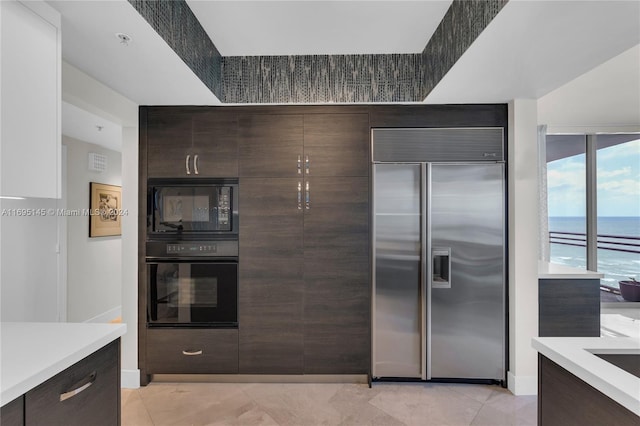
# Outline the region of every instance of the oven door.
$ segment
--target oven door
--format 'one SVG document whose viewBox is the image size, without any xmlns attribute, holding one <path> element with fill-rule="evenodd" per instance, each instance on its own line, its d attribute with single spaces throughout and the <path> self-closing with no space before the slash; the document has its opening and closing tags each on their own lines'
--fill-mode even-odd
<svg viewBox="0 0 640 426">
<path fill-rule="evenodd" d="M 147 316 L 149 327 L 159 326 L 172 327 L 178 326 L 199 327 L 237 327 L 238 295 L 238 263 L 230 261 L 208 262 L 181 261 L 172 261 L 147 263 L 148 281 L 148 309 Z"/>
</svg>

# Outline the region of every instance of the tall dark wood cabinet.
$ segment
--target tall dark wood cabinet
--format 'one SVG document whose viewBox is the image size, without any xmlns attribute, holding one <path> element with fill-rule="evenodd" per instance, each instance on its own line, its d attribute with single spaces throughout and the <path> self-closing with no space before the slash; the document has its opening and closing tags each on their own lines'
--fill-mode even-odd
<svg viewBox="0 0 640 426">
<path fill-rule="evenodd" d="M 304 214 L 304 354 L 306 374 L 364 374 L 369 371 L 370 335 L 369 234 L 368 177 L 319 177 L 310 179 L 311 208 Z"/>
<path fill-rule="evenodd" d="M 241 374 L 303 374 L 303 311 L 304 289 L 302 265 L 303 254 L 302 212 L 297 209 L 296 178 L 240 178 L 240 209 L 239 315 L 239 370 Z"/>
<path fill-rule="evenodd" d="M 331 114 L 308 114 L 304 116 L 304 159 L 309 161 L 308 174 L 305 169 L 305 186 L 309 193 L 309 209 L 305 209 L 304 228 L 304 275 L 305 289 L 304 320 L 305 374 L 363 374 L 369 372 L 370 356 L 369 216 L 369 114 Z"/>
<path fill-rule="evenodd" d="M 365 374 L 369 370 L 370 332 L 369 243 L 368 114 L 271 114 L 239 116 L 240 222 L 240 373 L 297 374 Z"/>
</svg>

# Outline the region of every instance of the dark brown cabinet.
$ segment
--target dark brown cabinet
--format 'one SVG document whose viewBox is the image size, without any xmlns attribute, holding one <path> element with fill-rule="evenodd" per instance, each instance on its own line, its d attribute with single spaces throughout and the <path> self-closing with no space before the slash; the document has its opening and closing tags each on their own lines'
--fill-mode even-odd
<svg viewBox="0 0 640 426">
<path fill-rule="evenodd" d="M 305 114 L 301 115 L 258 115 L 239 118 L 240 196 L 240 372 L 271 374 L 364 374 L 369 371 L 370 332 L 369 243 L 368 114 Z"/>
<path fill-rule="evenodd" d="M 313 177 L 320 176 L 367 176 L 370 167 L 369 150 L 369 114 L 305 114 L 304 119 L 304 152 L 305 176 Z"/>
<path fill-rule="evenodd" d="M 369 232 L 368 177 L 325 177 L 321 178 L 309 178 L 310 187 L 311 208 L 305 212 L 304 223 L 304 373 L 309 374 L 364 374 L 369 371 L 370 335 Z"/>
<path fill-rule="evenodd" d="M 188 108 L 157 108 L 145 109 L 147 128 L 147 177 L 238 177 L 237 142 L 237 121 L 235 113 L 215 108 L 198 109 Z"/>
<path fill-rule="evenodd" d="M 24 397 L 23 395 L 6 404 L 0 408 L 0 425 L 5 426 L 24 426 Z"/>
<path fill-rule="evenodd" d="M 240 182 L 240 204 L 241 218 L 240 222 L 239 285 L 239 358 L 240 374 L 303 374 L 303 305 L 304 295 L 303 268 L 303 213 L 298 208 L 296 195 L 298 179 L 292 178 L 242 178 Z"/>
<path fill-rule="evenodd" d="M 79 425 L 111 426 L 120 424 L 120 340 L 118 339 L 73 365 L 25 394 L 24 399 L 25 425 L 61 425 L 68 426 Z"/>
<path fill-rule="evenodd" d="M 238 329 L 167 329 L 157 328 L 147 330 L 146 360 L 147 374 L 159 373 L 164 374 L 233 374 L 238 373 Z"/>
<path fill-rule="evenodd" d="M 303 146 L 303 115 L 286 115 L 264 114 L 262 115 L 244 115 L 239 117 L 239 177 L 293 177 L 302 176 Z"/>
</svg>

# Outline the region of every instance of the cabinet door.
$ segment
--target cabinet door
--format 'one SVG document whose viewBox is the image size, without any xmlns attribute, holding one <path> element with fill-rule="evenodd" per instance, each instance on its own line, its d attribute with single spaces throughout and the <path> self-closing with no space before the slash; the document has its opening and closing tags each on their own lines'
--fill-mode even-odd
<svg viewBox="0 0 640 426">
<path fill-rule="evenodd" d="M 0 195 L 45 198 L 59 198 L 61 194 L 60 186 L 61 182 L 61 85 L 60 14 L 43 2 L 0 1 L 0 90 L 2 94 L 0 98 L 2 154 L 0 161 L 1 184 Z"/>
<path fill-rule="evenodd" d="M 304 276 L 305 288 L 304 321 L 305 325 L 304 348 L 305 374 L 363 374 L 369 372 L 370 334 L 369 233 L 368 177 L 342 178 L 309 178 L 310 209 L 305 211 L 304 228 Z"/>
<path fill-rule="evenodd" d="M 368 114 L 313 114 L 304 116 L 304 156 L 309 158 L 309 171 L 308 176 L 368 176 L 370 164 L 369 153 L 369 121 Z"/>
<path fill-rule="evenodd" d="M 198 169 L 198 176 L 207 177 L 238 177 L 238 167 L 237 120 L 235 114 L 222 111 L 214 107 L 209 109 L 205 112 L 195 114 L 193 118 L 193 147 L 191 152 L 194 169 Z"/>
<path fill-rule="evenodd" d="M 147 117 L 147 177 L 181 177 L 187 175 L 186 157 L 190 152 L 192 144 L 192 113 L 171 108 L 149 109 Z M 192 160 L 189 165 L 192 172 Z"/>
<path fill-rule="evenodd" d="M 24 396 L 21 396 L 6 404 L 0 408 L 0 425 L 7 426 L 24 426 Z"/>
<path fill-rule="evenodd" d="M 298 174 L 298 157 L 302 158 L 303 150 L 302 146 L 303 140 L 303 115 L 266 115 L 256 115 L 240 116 L 239 121 L 239 171 L 241 177 L 290 177 L 303 176 Z"/>
<path fill-rule="evenodd" d="M 120 340 L 118 339 L 63 371 L 25 394 L 25 425 L 29 425 L 100 426 L 111 426 L 120 424 Z"/>
<path fill-rule="evenodd" d="M 239 369 L 241 374 L 301 374 L 303 370 L 303 323 L 302 319 L 304 290 L 302 278 L 302 227 L 303 215 L 297 204 L 297 179 L 287 178 L 277 179 L 243 178 L 240 184 L 240 208 L 239 307 Z"/>
</svg>

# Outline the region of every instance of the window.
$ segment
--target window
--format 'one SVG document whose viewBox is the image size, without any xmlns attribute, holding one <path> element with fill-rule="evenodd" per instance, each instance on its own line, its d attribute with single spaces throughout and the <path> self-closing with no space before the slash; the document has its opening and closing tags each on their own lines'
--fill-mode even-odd
<svg viewBox="0 0 640 426">
<path fill-rule="evenodd" d="M 612 293 L 615 297 L 603 297 L 603 301 L 623 301 L 618 295 L 618 281 L 633 277 L 640 280 L 640 134 L 609 134 L 605 135 L 547 135 L 547 181 L 550 258 L 551 262 L 601 272 L 606 275 L 601 281 L 601 288 Z"/>
</svg>

